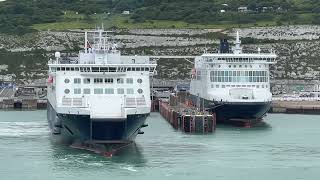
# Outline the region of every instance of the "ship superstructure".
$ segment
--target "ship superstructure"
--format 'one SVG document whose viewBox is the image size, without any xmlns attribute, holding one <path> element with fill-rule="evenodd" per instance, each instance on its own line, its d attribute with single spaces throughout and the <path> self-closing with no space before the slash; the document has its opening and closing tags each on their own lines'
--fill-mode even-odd
<svg viewBox="0 0 320 180">
<path fill-rule="evenodd" d="M 273 53 L 261 53 L 261 49 L 258 49 L 258 53 L 251 54 L 242 52 L 240 37 L 237 31 L 235 46 L 230 53 L 228 41 L 224 40 L 221 41 L 219 53 L 206 53 L 201 56 L 195 58 L 195 65 L 192 74 L 192 78 L 190 86 L 190 92 L 192 95 L 194 102 L 205 108 L 209 108 L 211 111 L 216 112 L 218 121 L 228 121 L 232 120 L 241 121 L 255 121 L 260 120 L 266 113 L 269 110 L 272 98 L 272 95 L 270 91 L 270 75 L 269 66 L 276 63 L 277 54 Z"/>
<path fill-rule="evenodd" d="M 75 58 L 61 58 L 59 52 L 55 52 L 55 59 L 49 61 L 48 98 L 48 117 L 49 125 L 55 137 L 60 141 L 67 143 L 73 143 L 76 141 L 86 142 L 87 141 L 103 144 L 132 142 L 139 133 L 142 134 L 141 128 L 145 126 L 145 121 L 150 112 L 151 107 L 150 92 L 150 82 L 149 77 L 152 76 L 155 70 L 156 64 L 150 61 L 149 56 L 123 56 L 117 48 L 116 44 L 110 43 L 108 32 L 98 28 L 97 30 L 85 32 L 84 50 L 79 51 L 79 56 Z"/>
</svg>

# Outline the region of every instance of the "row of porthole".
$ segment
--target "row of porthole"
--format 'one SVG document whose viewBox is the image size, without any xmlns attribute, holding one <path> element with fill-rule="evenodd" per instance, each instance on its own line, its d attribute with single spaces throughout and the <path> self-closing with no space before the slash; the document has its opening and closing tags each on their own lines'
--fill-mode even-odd
<svg viewBox="0 0 320 180">
<path fill-rule="evenodd" d="M 244 65 L 244 69 L 245 68 L 248 68 L 248 65 Z M 243 66 L 242 65 L 238 65 L 239 68 L 242 68 Z M 237 65 L 233 65 L 234 68 L 237 68 Z M 232 65 L 227 66 L 230 68 L 232 68 Z M 250 68 L 252 68 L 252 65 L 249 65 Z M 259 69 L 260 68 L 263 66 L 259 65 Z M 217 66 L 220 68 L 221 68 L 221 65 Z M 264 66 L 267 67 L 267 65 Z"/>
<path fill-rule="evenodd" d="M 71 82 L 70 81 L 67 77 L 64 82 L 67 84 Z M 142 83 L 142 79 L 137 79 L 137 81 L 140 85 Z M 101 79 L 103 80 L 102 77 Z"/>
<path fill-rule="evenodd" d="M 64 92 L 65 94 L 69 94 L 70 92 L 70 90 L 69 89 L 65 89 Z M 141 93 L 142 95 L 143 91 L 142 89 L 138 89 L 137 91 L 140 95 Z"/>
</svg>

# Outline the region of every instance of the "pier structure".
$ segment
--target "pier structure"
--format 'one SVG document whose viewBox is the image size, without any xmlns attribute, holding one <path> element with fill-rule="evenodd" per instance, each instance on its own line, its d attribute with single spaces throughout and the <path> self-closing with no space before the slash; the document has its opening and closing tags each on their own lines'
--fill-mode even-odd
<svg viewBox="0 0 320 180">
<path fill-rule="evenodd" d="M 171 94 L 169 99 L 162 99 L 158 100 L 159 104 L 159 112 L 167 121 L 174 129 L 179 130 L 186 133 L 200 133 L 205 134 L 214 132 L 216 127 L 216 118 L 215 114 L 211 114 L 205 111 L 200 111 L 197 107 L 192 106 L 191 101 L 188 100 L 186 92 L 180 92 L 175 95 Z"/>
<path fill-rule="evenodd" d="M 312 98 L 305 98 L 299 97 L 301 98 L 273 98 L 272 105 L 272 107 L 270 111 L 272 113 L 283 113 L 302 114 L 320 114 L 320 100 L 318 97 Z"/>
</svg>

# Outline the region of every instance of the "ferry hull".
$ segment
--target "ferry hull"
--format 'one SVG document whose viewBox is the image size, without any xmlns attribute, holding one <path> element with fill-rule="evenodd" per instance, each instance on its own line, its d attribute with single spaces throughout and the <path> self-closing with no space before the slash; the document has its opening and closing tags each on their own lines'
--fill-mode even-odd
<svg viewBox="0 0 320 180">
<path fill-rule="evenodd" d="M 193 104 L 197 104 L 202 108 L 208 109 L 209 111 L 214 112 L 216 113 L 217 121 L 218 122 L 222 123 L 226 123 L 241 122 L 254 124 L 259 122 L 263 120 L 262 119 L 270 109 L 271 107 L 271 102 L 243 102 L 239 103 L 233 102 L 217 102 L 211 101 L 204 99 L 200 99 L 201 103 L 197 103 L 197 99 L 199 99 L 195 96 L 192 96 L 192 98 Z"/>
<path fill-rule="evenodd" d="M 232 121 L 255 123 L 262 121 L 262 119 L 266 114 L 269 110 L 271 106 L 271 103 L 267 102 L 262 102 L 260 103 L 227 103 L 223 104 L 215 103 L 215 105 L 210 107 L 210 111 L 216 112 L 217 120 L 217 121 L 222 122 L 232 122 Z"/>
<path fill-rule="evenodd" d="M 68 144 L 87 142 L 96 142 L 100 144 L 118 144 L 129 143 L 133 141 L 138 134 L 145 122 L 148 114 L 129 115 L 126 119 L 90 119 L 90 116 L 84 115 L 58 114 L 52 106 L 48 102 L 47 115 L 49 125 L 52 135 L 54 141 L 59 143 Z"/>
</svg>

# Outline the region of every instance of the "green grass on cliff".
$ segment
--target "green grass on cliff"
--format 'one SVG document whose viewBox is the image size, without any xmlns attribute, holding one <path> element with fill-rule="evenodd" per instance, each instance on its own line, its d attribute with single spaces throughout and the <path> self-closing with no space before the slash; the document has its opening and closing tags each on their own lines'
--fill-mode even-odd
<svg viewBox="0 0 320 180">
<path fill-rule="evenodd" d="M 89 29 L 93 28 L 97 25 L 103 23 L 106 28 L 110 28 L 112 27 L 128 29 L 145 28 L 156 28 L 160 29 L 165 28 L 165 29 L 169 28 L 174 28 L 179 29 L 179 28 L 202 29 L 222 29 L 243 27 L 264 26 L 273 26 L 277 24 L 273 21 L 259 21 L 254 23 L 240 24 L 236 24 L 228 22 L 223 22 L 212 24 L 189 23 L 182 21 L 158 20 L 150 20 L 143 22 L 138 23 L 131 21 L 130 16 L 122 15 L 115 15 L 107 17 L 103 14 L 99 15 L 93 15 L 88 18 L 90 19 L 85 19 L 83 15 L 76 15 L 75 12 L 69 12 L 64 16 L 64 20 L 60 22 L 36 24 L 32 26 L 34 29 L 41 30 L 56 30 L 61 31 L 59 30 L 82 29 Z"/>
</svg>

